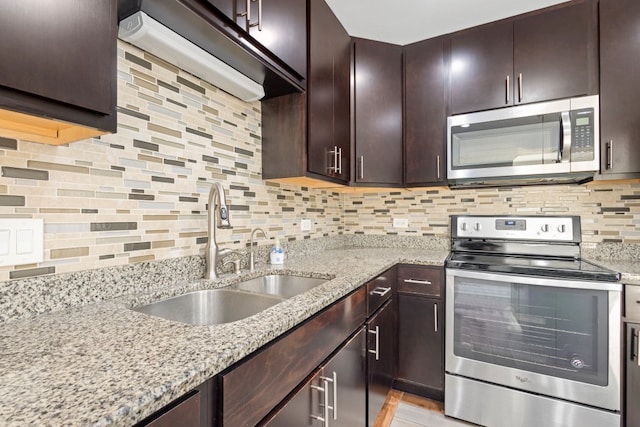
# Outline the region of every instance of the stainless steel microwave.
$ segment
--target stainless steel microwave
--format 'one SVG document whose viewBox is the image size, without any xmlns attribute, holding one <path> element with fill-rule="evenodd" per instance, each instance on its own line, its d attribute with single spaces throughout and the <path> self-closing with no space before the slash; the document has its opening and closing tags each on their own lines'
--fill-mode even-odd
<svg viewBox="0 0 640 427">
<path fill-rule="evenodd" d="M 511 107 L 497 110 L 450 116 L 447 121 L 447 153 L 448 157 L 447 178 L 451 186 L 513 185 L 547 183 L 581 182 L 590 180 L 599 168 L 599 95 Z"/>
</svg>

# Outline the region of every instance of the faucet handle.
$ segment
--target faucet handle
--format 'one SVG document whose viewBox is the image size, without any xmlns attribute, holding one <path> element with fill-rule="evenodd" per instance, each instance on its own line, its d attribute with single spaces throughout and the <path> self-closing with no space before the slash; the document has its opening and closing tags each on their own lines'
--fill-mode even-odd
<svg viewBox="0 0 640 427">
<path fill-rule="evenodd" d="M 234 268 L 234 273 L 238 275 L 242 274 L 241 273 L 241 261 L 238 257 L 238 259 L 231 260 L 227 260 L 223 262 L 223 266 L 225 266 L 229 264 L 233 264 Z M 232 252 L 235 253 L 237 252 Z"/>
</svg>

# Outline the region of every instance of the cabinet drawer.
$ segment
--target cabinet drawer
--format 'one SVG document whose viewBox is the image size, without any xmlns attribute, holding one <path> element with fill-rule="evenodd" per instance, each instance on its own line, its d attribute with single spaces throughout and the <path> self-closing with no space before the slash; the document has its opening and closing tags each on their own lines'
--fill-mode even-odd
<svg viewBox="0 0 640 427">
<path fill-rule="evenodd" d="M 367 296 L 367 316 L 369 316 L 375 312 L 386 301 L 390 299 L 394 291 L 395 275 L 395 268 L 393 268 L 388 270 L 366 284 Z"/>
<path fill-rule="evenodd" d="M 625 317 L 632 321 L 640 321 L 640 285 L 625 285 Z"/>
<path fill-rule="evenodd" d="M 222 397 L 222 426 L 254 426 L 270 412 L 364 322 L 366 314 L 366 293 L 364 287 L 361 288 L 304 323 L 299 327 L 244 361 L 239 365 L 221 376 L 220 382 Z"/>
<path fill-rule="evenodd" d="M 417 294 L 438 297 L 442 296 L 443 292 L 442 286 L 443 284 L 443 268 L 436 266 L 432 267 L 408 265 L 402 265 L 398 267 L 398 292 Z"/>
</svg>

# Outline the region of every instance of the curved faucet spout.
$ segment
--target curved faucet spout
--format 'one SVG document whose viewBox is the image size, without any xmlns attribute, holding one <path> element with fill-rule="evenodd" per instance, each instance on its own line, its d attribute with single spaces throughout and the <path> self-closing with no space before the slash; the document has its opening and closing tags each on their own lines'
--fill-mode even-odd
<svg viewBox="0 0 640 427">
<path fill-rule="evenodd" d="M 219 248 L 216 241 L 216 228 L 227 229 L 231 228 L 224 190 L 220 182 L 214 182 L 211 187 L 208 198 L 208 240 L 205 248 L 206 264 L 206 268 L 205 279 L 217 279 L 216 267 L 221 257 L 229 252 L 229 250 Z"/>
</svg>

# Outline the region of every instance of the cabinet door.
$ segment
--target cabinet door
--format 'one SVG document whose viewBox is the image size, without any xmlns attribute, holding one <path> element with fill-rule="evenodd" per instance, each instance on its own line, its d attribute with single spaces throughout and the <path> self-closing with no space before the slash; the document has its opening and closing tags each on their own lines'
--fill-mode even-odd
<svg viewBox="0 0 640 427">
<path fill-rule="evenodd" d="M 330 394 L 332 407 L 329 425 L 334 426 L 350 427 L 363 424 L 366 414 L 367 385 L 366 380 L 366 341 L 365 330 L 363 327 L 323 368 L 324 377 L 330 379 L 329 383 L 332 390 Z"/>
<path fill-rule="evenodd" d="M 335 16 L 324 0 L 310 0 L 309 45 L 308 96 L 308 171 L 338 179 L 346 183 L 349 179 L 350 145 L 350 86 L 349 82 L 350 70 L 350 37 Z"/>
<path fill-rule="evenodd" d="M 115 73 L 115 46 L 117 27 L 116 0 L 63 0 L 51 2 L 43 2 L 39 0 L 0 1 L 0 14 L 2 21 L 0 52 L 3 58 L 0 62 L 0 86 L 31 94 L 105 114 L 111 113 L 115 104 L 115 92 L 111 88 Z"/>
<path fill-rule="evenodd" d="M 640 80 L 637 76 L 638 57 L 640 59 L 640 37 L 637 32 L 640 27 L 640 3 L 636 0 L 600 0 L 600 75 L 601 151 L 601 174 L 608 174 L 640 173 L 640 121 L 639 117 L 640 105 Z"/>
<path fill-rule="evenodd" d="M 243 13 L 246 9 L 246 4 L 250 5 L 250 22 L 246 16 L 237 16 L 236 22 L 243 28 L 256 40 L 286 64 L 302 78 L 306 77 L 307 63 L 307 26 L 306 1 L 300 0 L 252 0 L 248 2 L 244 0 L 235 0 L 237 13 Z"/>
<path fill-rule="evenodd" d="M 513 25 L 511 21 L 505 21 L 486 25 L 452 35 L 451 44 L 451 75 L 450 79 L 451 89 L 451 113 L 456 114 L 498 108 L 513 104 Z"/>
<path fill-rule="evenodd" d="M 514 103 L 527 103 L 586 95 L 590 93 L 590 61 L 590 48 L 595 53 L 595 40 L 590 40 L 590 9 L 588 1 L 571 6 L 531 15 L 514 21 Z"/>
<path fill-rule="evenodd" d="M 356 158 L 355 183 L 402 184 L 402 47 L 376 41 L 357 39 L 354 44 L 354 72 L 355 148 Z"/>
<path fill-rule="evenodd" d="M 444 367 L 443 358 L 444 336 L 444 316 L 442 300 L 398 293 L 398 379 L 408 384 L 412 392 L 426 395 L 433 398 L 442 399 L 444 388 Z"/>
<path fill-rule="evenodd" d="M 446 141 L 446 114 L 445 91 L 447 74 L 444 51 L 445 47 L 445 38 L 439 37 L 410 45 L 405 47 L 404 53 L 405 139 L 405 162 L 404 167 L 405 185 L 429 184 L 441 185 L 446 183 L 445 145 Z"/>
<path fill-rule="evenodd" d="M 394 377 L 394 369 L 396 361 L 396 336 L 395 319 L 392 301 L 388 301 L 385 306 L 372 317 L 367 324 L 368 338 L 368 425 L 373 426 L 383 406 L 387 396 L 393 385 Z"/>
<path fill-rule="evenodd" d="M 271 427 L 310 426 L 322 426 L 326 425 L 350 427 L 363 424 L 366 413 L 366 378 L 364 348 L 365 350 L 365 336 L 364 329 L 360 329 L 335 355 L 304 384 L 297 391 L 266 424 Z"/>
<path fill-rule="evenodd" d="M 625 392 L 626 400 L 626 409 L 625 413 L 626 427 L 640 427 L 640 407 L 638 404 L 638 397 L 640 394 L 640 335 L 640 324 L 634 324 L 630 323 L 626 325 L 626 388 Z"/>
</svg>

